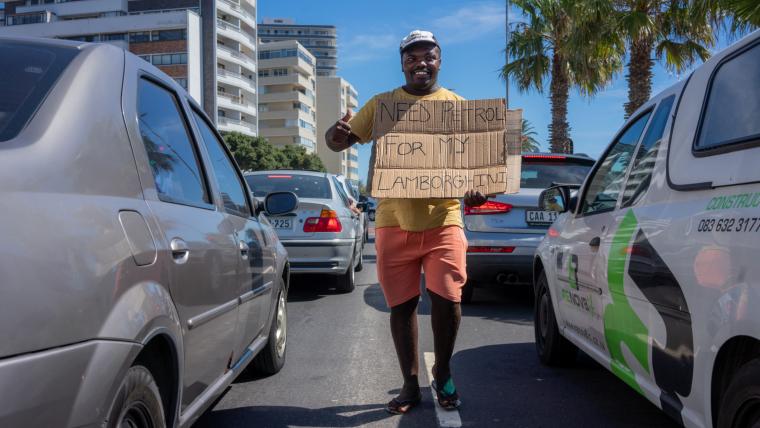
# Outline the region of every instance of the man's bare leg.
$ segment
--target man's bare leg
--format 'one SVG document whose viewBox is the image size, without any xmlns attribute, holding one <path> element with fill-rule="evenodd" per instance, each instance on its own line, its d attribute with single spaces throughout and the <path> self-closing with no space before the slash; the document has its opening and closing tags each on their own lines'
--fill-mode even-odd
<svg viewBox="0 0 760 428">
<path fill-rule="evenodd" d="M 417 308 L 419 297 L 418 296 L 391 308 L 390 322 L 391 331 L 404 382 L 401 392 L 397 398 L 399 400 L 410 400 L 418 397 L 420 393 L 419 389 L 418 374 L 419 369 L 418 356 L 418 335 Z"/>
</svg>

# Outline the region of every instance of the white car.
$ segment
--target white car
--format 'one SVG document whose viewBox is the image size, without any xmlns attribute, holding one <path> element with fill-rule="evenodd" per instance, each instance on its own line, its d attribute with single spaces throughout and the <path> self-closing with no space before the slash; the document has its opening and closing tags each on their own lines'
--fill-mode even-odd
<svg viewBox="0 0 760 428">
<path fill-rule="evenodd" d="M 754 33 L 710 59 L 687 79 L 652 98 L 629 119 L 591 171 L 575 197 L 568 186 L 549 187 L 541 196 L 542 207 L 559 206 L 560 215 L 537 250 L 534 265 L 536 346 L 540 359 L 547 364 L 570 364 L 579 347 L 682 425 L 693 427 L 747 427 L 760 425 L 760 311 L 754 312 L 760 302 L 760 77 L 760 32 Z"/>
</svg>

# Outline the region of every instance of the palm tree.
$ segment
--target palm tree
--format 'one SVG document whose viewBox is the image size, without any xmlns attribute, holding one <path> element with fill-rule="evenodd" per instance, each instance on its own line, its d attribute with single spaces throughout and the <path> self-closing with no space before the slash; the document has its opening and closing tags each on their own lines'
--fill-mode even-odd
<svg viewBox="0 0 760 428">
<path fill-rule="evenodd" d="M 522 9 L 529 21 L 515 23 L 506 49 L 511 61 L 503 67 L 500 75 L 508 81 L 511 77 L 522 92 L 534 89 L 543 94 L 545 83 L 549 79 L 549 86 L 552 120 L 549 128 L 551 152 L 570 152 L 569 125 L 567 121 L 567 108 L 570 88 L 578 88 L 583 95 L 592 95 L 604 87 L 621 67 L 622 50 L 620 45 L 610 43 L 618 40 L 611 36 L 610 20 L 599 15 L 599 9 L 596 3 L 607 4 L 603 1 L 581 0 L 514 0 L 513 4 Z"/>
<path fill-rule="evenodd" d="M 528 120 L 523 118 L 521 126 L 521 148 L 522 152 L 538 152 L 540 149 L 540 143 L 534 138 L 537 134 L 532 124 Z"/>
<path fill-rule="evenodd" d="M 710 57 L 709 48 L 715 45 L 715 39 L 711 24 L 711 18 L 706 12 L 705 8 L 692 0 L 615 0 L 609 16 L 615 17 L 618 23 L 618 35 L 623 38 L 628 47 L 629 62 L 627 67 L 628 99 L 624 106 L 626 118 L 651 97 L 654 60 L 663 61 L 669 70 L 681 73 L 699 59 L 703 61 Z M 753 0 L 742 0 L 749 2 Z"/>
</svg>

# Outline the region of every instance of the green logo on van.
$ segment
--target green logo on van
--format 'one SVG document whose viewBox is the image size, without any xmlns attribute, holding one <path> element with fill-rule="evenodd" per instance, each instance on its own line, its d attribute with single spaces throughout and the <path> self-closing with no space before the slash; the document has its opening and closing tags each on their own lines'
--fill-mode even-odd
<svg viewBox="0 0 760 428">
<path fill-rule="evenodd" d="M 742 208 L 757 208 L 760 204 L 760 192 L 753 193 L 746 193 L 724 196 L 717 196 L 711 199 L 707 205 L 706 210 L 718 210 Z"/>
<path fill-rule="evenodd" d="M 635 373 L 625 360 L 622 345 L 625 344 L 632 354 L 645 370 L 649 373 L 648 346 L 649 333 L 648 329 L 633 309 L 625 293 L 624 287 L 625 269 L 631 241 L 638 225 L 637 220 L 632 210 L 629 210 L 620 225 L 612 241 L 608 262 L 608 281 L 612 303 L 606 306 L 603 314 L 605 340 L 610 353 L 612 372 L 634 389 L 643 395 L 643 391 L 636 380 Z"/>
</svg>

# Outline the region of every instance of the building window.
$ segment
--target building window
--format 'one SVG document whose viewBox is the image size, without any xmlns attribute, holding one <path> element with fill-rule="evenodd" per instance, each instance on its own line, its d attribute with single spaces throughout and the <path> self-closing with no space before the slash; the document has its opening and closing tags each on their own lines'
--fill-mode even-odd
<svg viewBox="0 0 760 428">
<path fill-rule="evenodd" d="M 151 55 L 151 60 L 150 62 L 154 65 L 176 65 L 187 64 L 187 53 L 175 53 L 173 54 L 161 54 Z"/>
<path fill-rule="evenodd" d="M 187 90 L 187 78 L 181 78 L 175 77 L 174 80 L 182 87 Z"/>
<path fill-rule="evenodd" d="M 274 68 L 276 69 L 272 69 L 273 76 L 287 76 L 288 74 L 288 69 L 286 68 Z"/>
<path fill-rule="evenodd" d="M 156 41 L 171 41 L 186 40 L 186 29 L 177 29 L 175 30 L 165 30 L 153 31 L 152 34 L 151 40 Z"/>
<path fill-rule="evenodd" d="M 270 76 L 270 70 L 266 69 L 267 70 L 261 70 L 261 68 L 258 72 L 258 76 L 261 77 L 266 77 Z"/>
<path fill-rule="evenodd" d="M 307 122 L 302 119 L 299 119 L 299 125 L 300 127 L 311 131 L 315 131 L 315 129 L 313 125 Z"/>
<path fill-rule="evenodd" d="M 129 42 L 132 43 L 136 43 L 149 42 L 151 36 L 149 31 L 147 32 L 134 32 L 129 34 Z"/>
<path fill-rule="evenodd" d="M 112 34 L 107 34 L 102 36 L 101 39 L 108 41 L 126 40 L 127 38 L 127 34 L 125 33 L 114 33 Z"/>
</svg>

